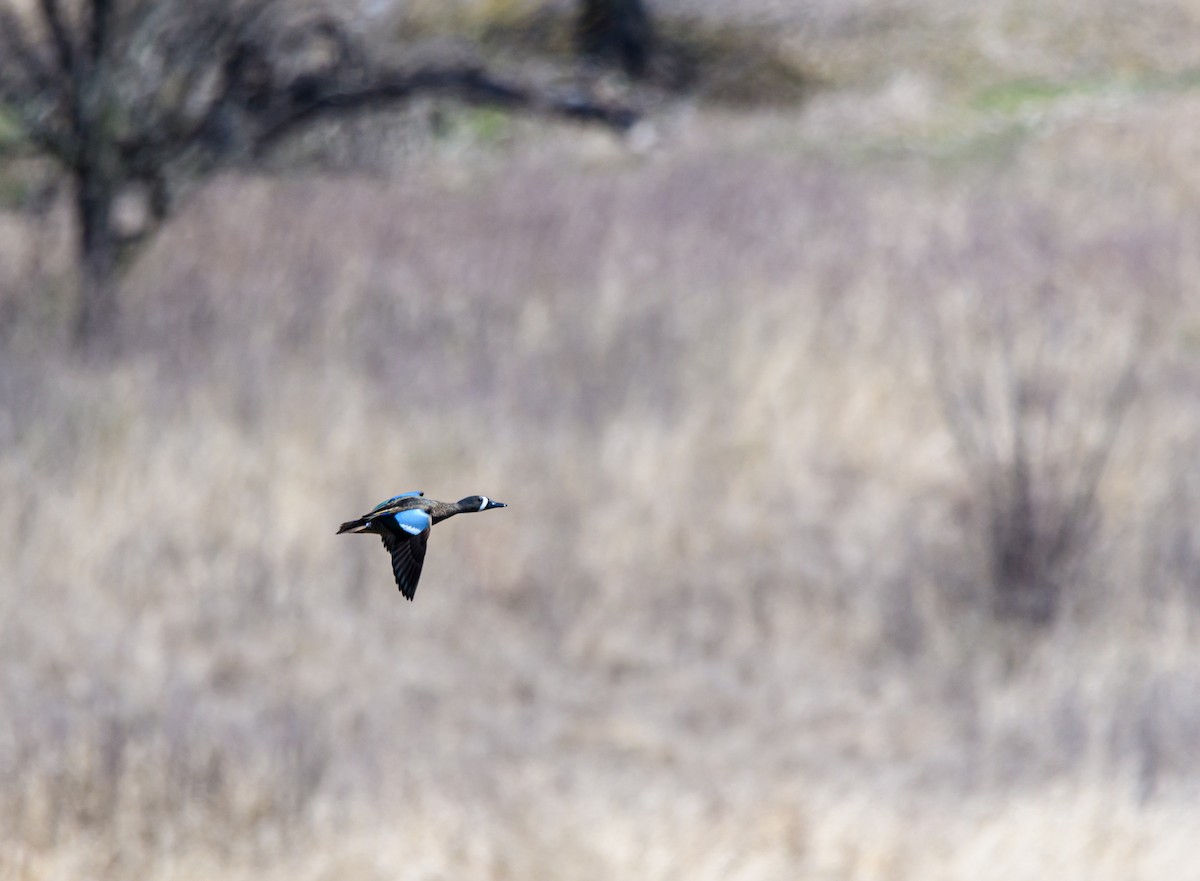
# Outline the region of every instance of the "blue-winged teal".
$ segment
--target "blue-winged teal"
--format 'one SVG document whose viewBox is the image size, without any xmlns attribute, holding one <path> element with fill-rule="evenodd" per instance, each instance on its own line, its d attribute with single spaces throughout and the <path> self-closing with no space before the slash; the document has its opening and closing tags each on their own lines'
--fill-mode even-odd
<svg viewBox="0 0 1200 881">
<path fill-rule="evenodd" d="M 508 506 L 481 496 L 472 496 L 450 503 L 423 498 L 423 492 L 417 491 L 400 494 L 378 505 L 362 517 L 342 524 L 337 533 L 368 533 L 379 534 L 391 557 L 395 578 L 400 591 L 409 600 L 413 600 L 424 561 L 429 533 L 432 525 L 460 513 L 474 512 Z"/>
</svg>

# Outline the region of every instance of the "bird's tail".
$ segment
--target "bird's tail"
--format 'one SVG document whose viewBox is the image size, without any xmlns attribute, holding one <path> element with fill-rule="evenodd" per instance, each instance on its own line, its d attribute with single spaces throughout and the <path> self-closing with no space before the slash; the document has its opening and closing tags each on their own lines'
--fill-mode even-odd
<svg viewBox="0 0 1200 881">
<path fill-rule="evenodd" d="M 337 534 L 350 533 L 361 533 L 366 531 L 366 528 L 369 523 L 369 518 L 360 518 L 355 520 L 344 522 L 339 528 Z"/>
</svg>

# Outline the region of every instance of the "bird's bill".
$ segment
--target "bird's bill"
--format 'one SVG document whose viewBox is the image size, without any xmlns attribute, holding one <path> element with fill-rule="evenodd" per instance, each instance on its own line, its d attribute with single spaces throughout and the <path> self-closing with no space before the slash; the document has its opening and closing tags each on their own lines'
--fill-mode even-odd
<svg viewBox="0 0 1200 881">
<path fill-rule="evenodd" d="M 484 510 L 495 508 L 500 508 L 507 507 L 507 504 L 489 499 L 483 509 Z"/>
</svg>

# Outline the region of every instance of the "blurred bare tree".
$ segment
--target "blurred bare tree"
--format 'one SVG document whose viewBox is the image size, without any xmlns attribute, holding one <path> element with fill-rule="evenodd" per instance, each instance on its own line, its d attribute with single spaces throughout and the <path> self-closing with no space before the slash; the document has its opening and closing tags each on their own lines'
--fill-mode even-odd
<svg viewBox="0 0 1200 881">
<path fill-rule="evenodd" d="M 642 0 L 582 0 L 576 21 L 576 42 L 582 54 L 600 62 L 615 65 L 631 77 L 643 77 L 648 71 L 652 52 L 654 48 L 654 34 L 646 5 Z"/>
<path fill-rule="evenodd" d="M 1019 291 L 1006 296 L 965 294 L 945 297 L 940 309 L 932 310 L 928 324 L 932 374 L 944 417 L 967 469 L 977 511 L 993 612 L 1000 618 L 1043 627 L 1057 620 L 1066 589 L 1092 548 L 1100 514 L 1099 490 L 1120 429 L 1136 397 L 1139 360 L 1150 332 L 1149 307 L 1141 306 L 1118 321 L 1106 321 L 1102 299 L 1093 291 L 1065 292 L 1048 285 L 1039 290 Z M 1090 347 L 1103 346 L 1110 354 L 1105 368 L 1082 376 L 1070 370 L 1074 354 Z M 1104 338 L 1102 329 L 1111 326 L 1121 331 Z"/>
<path fill-rule="evenodd" d="M 154 232 L 172 211 L 182 182 L 207 176 L 220 167 L 254 161 L 276 143 L 318 117 L 394 105 L 419 93 L 438 92 L 469 101 L 628 128 L 634 117 L 628 110 L 600 105 L 579 94 L 561 95 L 497 80 L 476 67 L 462 65 L 402 70 L 373 59 L 337 14 L 314 12 L 303 14 L 273 0 L 39 0 L 29 8 L 12 0 L 0 0 L 0 119 L 17 130 L 18 153 L 51 157 L 71 184 L 81 288 L 74 332 L 79 343 L 105 337 L 116 316 L 116 278 L 132 250 Z M 137 205 L 135 223 L 115 223 L 117 204 Z"/>
</svg>

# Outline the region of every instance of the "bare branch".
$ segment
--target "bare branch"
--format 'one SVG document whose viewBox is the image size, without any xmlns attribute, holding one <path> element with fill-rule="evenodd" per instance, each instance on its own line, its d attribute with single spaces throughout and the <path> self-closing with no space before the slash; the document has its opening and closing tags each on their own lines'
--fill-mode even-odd
<svg viewBox="0 0 1200 881">
<path fill-rule="evenodd" d="M 114 12 L 112 0 L 92 0 L 92 17 L 89 38 L 90 60 L 93 65 L 97 64 L 102 58 L 109 44 L 111 24 Z"/>
<path fill-rule="evenodd" d="M 473 67 L 427 68 L 409 73 L 394 71 L 382 73 L 364 85 L 340 88 L 335 84 L 308 82 L 303 93 L 289 95 L 290 103 L 264 125 L 256 140 L 256 151 L 261 153 L 300 126 L 317 117 L 409 100 L 419 93 L 433 93 L 453 96 L 470 103 L 517 109 L 575 120 L 599 123 L 619 131 L 627 131 L 637 120 L 637 114 L 628 109 L 600 104 L 578 95 L 564 96 L 541 92 L 496 80 L 474 66 Z"/>
<path fill-rule="evenodd" d="M 213 154 L 212 160 L 230 152 L 226 143 L 251 125 L 251 118 L 237 118 L 239 111 L 252 117 L 262 108 L 254 106 L 256 99 L 265 107 L 274 100 L 269 94 L 272 75 L 261 40 L 251 33 L 256 29 L 271 32 L 273 23 L 265 21 L 264 14 L 274 0 L 254 0 L 234 5 L 227 2 L 209 6 L 184 19 L 178 38 L 159 38 L 159 48 L 163 55 L 163 66 L 176 85 L 170 90 L 159 88 L 149 95 L 145 112 L 138 114 L 137 130 L 120 145 L 126 159 L 137 174 L 146 174 L 186 153 Z"/>
<path fill-rule="evenodd" d="M 58 86 L 45 62 L 33 47 L 24 26 L 13 11 L 8 6 L 0 6 L 0 45 L 15 63 L 10 63 L 8 69 L 28 80 L 30 85 L 36 91 L 46 90 L 57 94 Z"/>
<path fill-rule="evenodd" d="M 40 0 L 40 7 L 44 20 L 52 38 L 60 70 L 76 86 L 80 72 L 78 68 L 75 48 L 71 40 L 66 21 L 58 0 Z"/>
<path fill-rule="evenodd" d="M 0 59 L 0 104 L 6 107 L 19 126 L 28 149 L 46 152 L 62 160 L 70 156 L 69 139 L 64 136 L 61 111 L 64 94 L 63 79 L 37 51 L 25 25 L 9 6 L 0 6 L 0 51 L 5 53 Z"/>
<path fill-rule="evenodd" d="M 1138 379 L 1139 365 L 1137 356 L 1147 332 L 1144 321 L 1136 334 L 1136 341 L 1121 372 L 1106 397 L 1101 415 L 1102 435 L 1084 454 L 1078 468 L 1075 485 L 1068 497 L 1068 507 L 1062 523 L 1063 534 L 1057 537 L 1056 547 L 1067 547 L 1075 536 L 1066 531 L 1074 525 L 1086 524 L 1094 510 L 1101 480 L 1116 445 L 1117 439 L 1128 412 L 1136 400 L 1139 387 Z"/>
</svg>

